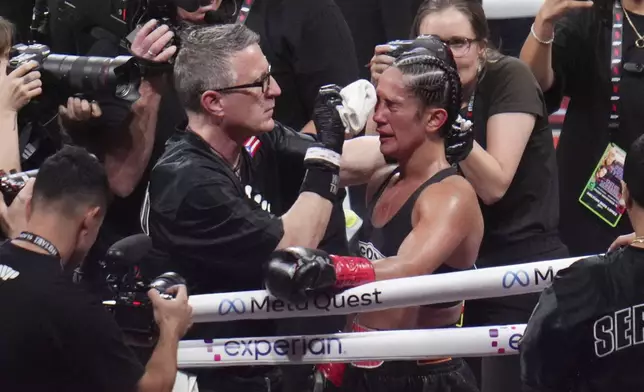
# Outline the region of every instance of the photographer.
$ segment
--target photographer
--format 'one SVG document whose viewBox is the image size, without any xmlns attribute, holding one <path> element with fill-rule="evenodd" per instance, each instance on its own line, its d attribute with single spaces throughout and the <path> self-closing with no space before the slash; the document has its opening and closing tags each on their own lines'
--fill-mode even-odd
<svg viewBox="0 0 644 392">
<path fill-rule="evenodd" d="M 39 71 L 31 71 L 38 66 L 35 62 L 24 64 L 7 75 L 7 68 L 10 50 L 12 45 L 13 25 L 6 19 L 0 16 L 0 141 L 0 171 L 21 170 L 20 160 L 19 141 L 17 118 L 17 112 L 34 98 L 41 94 L 42 90 Z"/>
<path fill-rule="evenodd" d="M 162 72 L 144 73 L 139 90 L 140 98 L 134 103 L 101 94 L 95 102 L 71 96 L 66 105 L 59 108 L 61 124 L 70 135 L 75 143 L 85 146 L 104 163 L 111 189 L 115 195 L 107 211 L 104 224 L 83 268 L 88 281 L 96 279 L 96 262 L 113 243 L 125 237 L 141 232 L 138 217 L 148 180 L 149 172 L 159 156 L 172 127 L 163 125 L 175 121 L 164 116 L 169 112 L 182 112 L 169 90 L 169 74 Z M 132 54 L 153 68 L 155 64 L 167 63 L 177 50 L 176 46 L 170 44 L 174 34 L 167 25 L 158 25 L 154 19 L 144 25 L 136 35 L 131 46 Z M 92 55 L 113 56 L 120 54 L 115 47 L 88 53 Z"/>
<path fill-rule="evenodd" d="M 176 296 L 173 300 L 163 300 L 157 290 L 148 291 L 160 333 L 158 343 L 145 369 L 126 346 L 121 333 L 112 316 L 80 287 L 71 283 L 62 271 L 72 269 L 81 262 L 96 238 L 110 195 L 106 174 L 100 163 L 83 149 L 67 146 L 43 162 L 33 187 L 33 197 L 25 205 L 26 223 L 22 232 L 12 241 L 0 244 L 0 261 L 3 276 L 0 284 L 3 298 L 12 299 L 3 301 L 3 320 L 11 320 L 0 324 L 0 374 L 3 390 L 15 392 L 26 391 L 172 391 L 177 368 L 177 344 L 190 325 L 191 312 L 185 286 L 175 286 L 167 292 Z"/>
</svg>

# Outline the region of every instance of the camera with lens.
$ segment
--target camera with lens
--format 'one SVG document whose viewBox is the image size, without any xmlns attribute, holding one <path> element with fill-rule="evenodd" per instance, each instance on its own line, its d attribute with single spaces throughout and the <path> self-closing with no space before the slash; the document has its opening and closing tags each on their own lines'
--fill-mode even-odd
<svg viewBox="0 0 644 392">
<path fill-rule="evenodd" d="M 18 194 L 26 184 L 30 177 L 36 177 L 38 170 L 33 170 L 25 172 L 16 172 L 15 170 L 7 173 L 0 169 L 0 191 L 6 205 L 10 205 Z"/>
<path fill-rule="evenodd" d="M 35 61 L 38 65 L 36 70 L 40 71 L 44 87 L 44 94 L 58 94 L 60 102 L 65 102 L 66 98 L 75 94 L 82 94 L 91 95 L 98 92 L 105 92 L 113 95 L 118 98 L 132 102 L 139 98 L 138 89 L 141 77 L 140 69 L 136 59 L 130 56 L 119 56 L 115 58 L 53 54 L 48 46 L 40 44 L 18 44 L 12 47 L 11 56 L 7 68 L 8 73 L 31 61 Z"/>
<path fill-rule="evenodd" d="M 408 51 L 419 48 L 425 48 L 430 50 L 443 60 L 448 57 L 444 53 L 447 47 L 443 44 L 442 45 L 439 37 L 432 35 L 421 35 L 414 39 L 410 40 L 400 40 L 390 41 L 388 44 L 392 49 L 386 54 L 392 57 L 396 58 Z"/>
<path fill-rule="evenodd" d="M 154 345 L 158 336 L 158 329 L 154 319 L 152 305 L 147 293 L 151 288 L 156 290 L 167 300 L 174 298 L 166 291 L 173 286 L 186 284 L 185 280 L 179 275 L 173 272 L 167 272 L 150 279 L 145 276 L 145 268 L 142 268 L 141 262 L 152 246 L 150 238 L 144 234 L 139 234 L 121 240 L 112 245 L 104 258 L 100 263 L 105 281 L 109 298 L 102 303 L 113 314 L 117 323 L 124 333 L 130 345 L 138 347 L 150 347 Z"/>
</svg>

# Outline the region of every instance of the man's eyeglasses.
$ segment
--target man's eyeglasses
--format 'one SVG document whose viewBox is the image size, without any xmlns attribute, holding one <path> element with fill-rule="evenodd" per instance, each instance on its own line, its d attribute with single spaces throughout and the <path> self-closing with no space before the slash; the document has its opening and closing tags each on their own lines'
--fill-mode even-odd
<svg viewBox="0 0 644 392">
<path fill-rule="evenodd" d="M 463 37 L 454 37 L 448 40 L 442 40 L 442 42 L 448 46 L 451 50 L 454 57 L 459 58 L 464 56 L 468 54 L 472 43 L 479 41 L 476 39 L 471 39 Z"/>
<path fill-rule="evenodd" d="M 234 86 L 217 89 L 213 89 L 212 91 L 221 92 L 225 92 L 239 89 L 261 87 L 262 89 L 262 93 L 266 93 L 269 90 L 272 73 L 271 72 L 271 67 L 269 64 L 268 71 L 261 79 L 257 81 L 252 83 Z"/>
</svg>

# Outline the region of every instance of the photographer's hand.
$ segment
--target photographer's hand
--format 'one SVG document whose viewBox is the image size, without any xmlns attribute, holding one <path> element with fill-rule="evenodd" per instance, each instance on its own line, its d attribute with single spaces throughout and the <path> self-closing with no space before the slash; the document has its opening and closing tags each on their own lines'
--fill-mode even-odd
<svg viewBox="0 0 644 392">
<path fill-rule="evenodd" d="M 183 285 L 177 285 L 168 289 L 167 293 L 175 296 L 175 299 L 167 300 L 162 297 L 156 289 L 152 289 L 148 291 L 148 295 L 152 302 L 155 320 L 162 334 L 167 333 L 174 337 L 178 340 L 181 339 L 192 325 L 192 308 L 188 303 L 188 296 L 186 287 Z"/>
<path fill-rule="evenodd" d="M 31 178 L 27 182 L 23 189 L 19 192 L 9 207 L 7 206 L 3 197 L 0 197 L 0 230 L 9 238 L 15 238 L 20 232 L 26 228 L 27 218 L 26 207 L 32 197 L 35 179 Z"/>
<path fill-rule="evenodd" d="M 380 76 L 386 69 L 392 65 L 395 59 L 394 57 L 387 55 L 392 49 L 392 47 L 388 45 L 379 45 L 375 47 L 375 52 L 369 64 L 370 69 L 371 73 L 371 80 L 372 84 L 377 85 L 378 80 Z"/>
<path fill-rule="evenodd" d="M 165 300 L 156 289 L 149 290 L 148 295 L 152 303 L 155 319 L 160 331 L 159 338 L 153 353 L 146 365 L 146 372 L 139 381 L 137 387 L 137 392 L 169 392 L 173 390 L 177 371 L 177 358 L 179 341 L 186 333 L 192 323 L 192 309 L 188 302 L 187 288 L 183 285 L 170 287 L 166 292 L 175 295 L 175 299 Z"/>
<path fill-rule="evenodd" d="M 16 112 L 26 105 L 29 101 L 42 93 L 42 83 L 40 79 L 41 75 L 39 71 L 32 71 L 39 65 L 35 62 L 31 61 L 22 65 L 7 75 L 6 73 L 7 61 L 0 61 L 0 111 Z"/>
<path fill-rule="evenodd" d="M 134 39 L 130 50 L 134 56 L 154 62 L 161 63 L 168 62 L 177 51 L 177 47 L 173 45 L 166 47 L 171 41 L 174 36 L 174 34 L 167 25 L 162 25 L 157 27 L 157 21 L 153 19 L 149 21 L 139 30 Z"/>
<path fill-rule="evenodd" d="M 59 106 L 59 114 L 61 121 L 61 125 L 66 128 L 72 127 L 76 124 L 88 121 L 93 118 L 97 118 L 101 116 L 102 112 L 99 104 L 95 101 L 90 102 L 84 99 L 73 97 L 69 97 L 66 106 Z"/>
</svg>

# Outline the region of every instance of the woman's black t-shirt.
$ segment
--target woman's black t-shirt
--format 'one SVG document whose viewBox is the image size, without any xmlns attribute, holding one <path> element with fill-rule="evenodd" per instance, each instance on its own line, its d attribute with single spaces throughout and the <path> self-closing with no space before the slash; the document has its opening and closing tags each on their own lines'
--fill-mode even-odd
<svg viewBox="0 0 644 392">
<path fill-rule="evenodd" d="M 602 253 L 618 235 L 633 231 L 628 218 L 625 214 L 616 228 L 612 228 L 577 201 L 609 143 L 615 143 L 626 152 L 635 139 L 644 132 L 644 74 L 622 72 L 620 86 L 620 129 L 612 134 L 608 130 L 612 85 L 609 76 L 610 66 L 611 28 L 610 15 L 606 15 L 602 20 L 594 10 L 580 10 L 584 12 L 572 12 L 557 25 L 553 50 L 553 68 L 555 72 L 555 84 L 546 94 L 550 110 L 559 107 L 562 96 L 571 97 L 557 150 L 559 169 L 561 221 L 560 230 L 563 241 L 567 244 L 572 255 L 584 255 Z M 623 28 L 622 64 L 628 62 L 644 64 L 644 49 L 635 48 L 636 35 L 629 23 L 624 20 Z M 630 18 L 640 31 L 644 31 L 644 16 L 629 13 Z"/>
<path fill-rule="evenodd" d="M 525 113 L 534 115 L 537 119 L 511 185 L 502 199 L 493 205 L 481 204 L 485 226 L 485 232 L 479 258 L 485 261 L 483 266 L 505 263 L 502 259 L 497 260 L 492 256 L 514 245 L 524 249 L 520 244 L 538 237 L 556 236 L 559 213 L 556 159 L 551 129 L 549 127 L 544 97 L 534 77 L 528 67 L 517 58 L 503 56 L 499 59 L 488 63 L 477 87 L 473 111 L 474 130 L 477 142 L 487 150 L 487 120 L 496 114 L 509 113 Z M 516 261 L 533 254 L 514 254 Z M 508 123 L 506 132 L 513 132 L 513 124 Z"/>
</svg>

